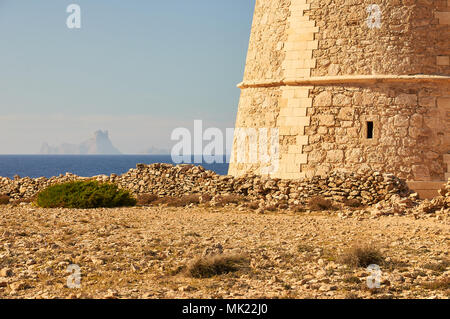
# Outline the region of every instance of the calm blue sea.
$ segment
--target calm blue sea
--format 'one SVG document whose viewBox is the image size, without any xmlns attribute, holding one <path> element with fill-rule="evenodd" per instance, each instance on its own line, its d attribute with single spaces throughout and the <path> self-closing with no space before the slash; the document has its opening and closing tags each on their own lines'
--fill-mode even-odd
<svg viewBox="0 0 450 319">
<path fill-rule="evenodd" d="M 156 163 L 172 163 L 171 155 L 0 155 L 0 176 L 13 178 L 15 175 L 33 177 L 51 177 L 68 172 L 76 174 L 80 176 L 89 177 L 102 174 L 109 175 L 113 173 L 120 175 L 135 167 L 139 163 L 149 164 Z M 211 170 L 222 175 L 226 175 L 228 170 L 228 163 L 222 164 L 201 164 L 206 169 Z"/>
</svg>

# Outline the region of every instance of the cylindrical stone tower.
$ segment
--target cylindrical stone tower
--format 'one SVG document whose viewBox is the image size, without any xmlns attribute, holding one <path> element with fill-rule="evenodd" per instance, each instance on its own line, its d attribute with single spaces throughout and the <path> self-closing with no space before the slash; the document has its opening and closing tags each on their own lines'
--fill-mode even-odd
<svg viewBox="0 0 450 319">
<path fill-rule="evenodd" d="M 256 5 L 244 77 L 236 125 L 235 139 L 229 173 L 233 175 L 253 173 L 286 179 L 294 179 L 323 175 L 336 170 L 351 172 L 368 169 L 394 174 L 409 181 L 412 188 L 427 195 L 427 190 L 437 189 L 450 175 L 450 0 L 256 0 Z"/>
</svg>

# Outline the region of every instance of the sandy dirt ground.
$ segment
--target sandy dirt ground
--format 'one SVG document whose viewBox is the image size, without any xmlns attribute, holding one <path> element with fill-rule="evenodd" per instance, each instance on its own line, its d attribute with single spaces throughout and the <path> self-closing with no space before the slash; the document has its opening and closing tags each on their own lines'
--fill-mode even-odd
<svg viewBox="0 0 450 319">
<path fill-rule="evenodd" d="M 416 219 L 409 217 L 352 218 L 340 219 L 336 212 L 306 213 L 277 212 L 261 214 L 232 207 L 218 208 L 197 207 L 185 208 L 148 207 L 82 210 L 68 209 L 41 209 L 28 206 L 16 207 L 0 205 L 0 298 L 448 298 L 450 294 L 449 286 L 450 266 L 449 260 L 450 226 L 448 219 L 440 220 L 434 218 Z M 217 249 L 228 255 L 246 256 L 248 263 L 237 271 L 207 278 L 192 278 L 183 270 L 193 260 Z M 363 267 L 353 267 L 341 262 L 341 257 L 349 247 L 365 244 L 378 247 L 385 260 L 380 266 L 381 274 Z M 370 289 L 367 284 L 367 278 L 372 284 L 380 283 L 379 288 Z"/>
</svg>

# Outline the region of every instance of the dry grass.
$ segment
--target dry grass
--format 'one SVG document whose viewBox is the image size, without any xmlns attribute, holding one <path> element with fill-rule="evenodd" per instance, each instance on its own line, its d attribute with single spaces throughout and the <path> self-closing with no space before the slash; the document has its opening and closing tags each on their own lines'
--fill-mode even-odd
<svg viewBox="0 0 450 319">
<path fill-rule="evenodd" d="M 265 211 L 274 212 L 278 210 L 278 207 L 274 205 L 268 205 L 270 206 L 265 206 L 264 209 Z"/>
<path fill-rule="evenodd" d="M 450 265 L 450 260 L 445 260 L 435 263 L 429 263 L 424 265 L 423 268 L 435 271 L 436 272 L 441 272 L 439 273 L 445 272 Z"/>
<path fill-rule="evenodd" d="M 314 211 L 321 211 L 330 210 L 334 209 L 333 203 L 331 200 L 323 198 L 324 197 L 319 196 L 315 196 L 310 199 L 308 203 L 309 208 Z"/>
<path fill-rule="evenodd" d="M 433 290 L 449 290 L 450 288 L 450 277 L 444 277 L 446 278 L 436 280 L 432 282 L 426 283 L 423 284 L 423 285 L 426 289 Z"/>
<path fill-rule="evenodd" d="M 343 202 L 344 205 L 348 207 L 355 208 L 359 208 L 363 206 L 363 205 L 360 200 L 354 199 L 345 199 Z"/>
<path fill-rule="evenodd" d="M 9 204 L 10 200 L 10 197 L 6 195 L 0 195 L 0 205 L 5 205 Z"/>
<path fill-rule="evenodd" d="M 289 204 L 288 201 L 282 201 L 277 204 L 278 209 L 285 210 L 289 208 Z"/>
<path fill-rule="evenodd" d="M 212 199 L 214 197 L 208 194 L 203 194 L 199 197 L 200 199 L 200 203 L 209 203 Z"/>
<path fill-rule="evenodd" d="M 23 282 L 33 287 L 10 295 L 8 286 L 0 291 L 6 298 L 68 298 L 73 294 L 82 294 L 82 298 L 105 298 L 108 289 L 117 290 L 119 299 L 154 298 L 272 298 L 288 296 L 288 292 L 296 298 L 345 298 L 348 291 L 351 298 L 384 298 L 387 294 L 397 298 L 444 298 L 447 294 L 442 279 L 449 276 L 445 273 L 435 276 L 421 267 L 428 263 L 439 263 L 449 257 L 442 254 L 446 247 L 442 239 L 446 225 L 434 218 L 418 221 L 411 217 L 383 217 L 366 222 L 350 219 L 336 225 L 337 219 L 318 214 L 275 214 L 267 216 L 239 211 L 233 207 L 219 210 L 202 206 L 189 209 L 156 208 L 146 209 L 65 210 L 61 212 L 56 210 L 37 209 L 31 214 L 29 208 L 1 207 L 1 225 L 6 230 L 2 236 L 4 243 L 12 243 L 13 254 L 3 258 L 2 265 L 12 269 L 15 275 L 9 282 Z M 188 277 L 186 270 L 189 262 L 215 247 L 215 243 L 222 243 L 224 251 L 237 253 L 236 247 L 248 252 L 252 264 L 240 263 L 229 273 L 205 279 Z M 353 268 L 336 264 L 338 258 L 344 250 L 357 243 L 377 245 L 385 256 L 396 260 L 381 264 L 382 280 L 381 292 L 367 289 L 366 277 L 372 274 L 363 268 Z M 66 261 L 82 265 L 82 288 L 74 292 L 66 287 Z M 38 266 L 51 261 L 53 266 L 37 272 L 38 278 L 27 276 L 28 262 L 31 257 Z M 82 254 L 72 255 L 77 241 L 85 243 Z M 42 250 L 42 234 L 48 234 L 47 250 Z M 332 292 L 319 290 L 322 285 L 338 287 Z M 400 245 L 388 244 L 403 238 Z M 426 277 L 417 275 L 419 270 L 425 271 Z M 318 269 L 326 271 L 322 278 L 318 273 Z M 245 232 L 245 236 L 235 236 L 238 231 Z M 383 237 L 378 237 L 381 231 L 387 229 Z M 430 289 L 423 287 L 428 282 Z M 417 247 L 427 247 L 426 251 Z M 386 267 L 391 264 L 394 270 Z M 391 281 L 390 286 L 384 279 Z M 191 291 L 189 287 L 198 288 Z"/>
<path fill-rule="evenodd" d="M 381 265 L 384 263 L 384 258 L 378 248 L 371 246 L 368 245 L 364 246 L 355 246 L 351 248 L 344 252 L 342 256 L 338 259 L 341 263 L 346 264 L 352 267 L 367 267 L 372 264 Z"/>
<path fill-rule="evenodd" d="M 36 194 L 34 197 L 23 199 L 25 198 L 14 200 L 10 200 L 10 203 L 14 206 L 18 206 L 23 203 L 28 204 L 35 202 L 36 198 Z"/>
<path fill-rule="evenodd" d="M 357 295 L 357 294 L 353 292 L 350 292 L 345 295 L 345 299 L 354 300 L 359 299 L 363 299 L 361 298 Z"/>
<path fill-rule="evenodd" d="M 246 201 L 246 199 L 244 196 L 236 195 L 228 195 L 224 196 L 219 196 L 217 199 L 216 197 L 215 206 L 219 207 L 223 207 L 232 204 L 236 204 L 236 205 Z"/>
<path fill-rule="evenodd" d="M 157 195 L 153 194 L 143 194 L 137 196 L 137 205 L 142 206 L 146 206 L 150 205 L 160 198 Z"/>
<path fill-rule="evenodd" d="M 291 206 L 291 211 L 295 213 L 302 213 L 306 212 L 306 208 L 304 206 L 300 205 L 293 205 L 295 206 Z"/>
<path fill-rule="evenodd" d="M 257 210 L 259 207 L 259 203 L 257 202 L 251 202 L 247 204 L 246 207 L 253 210 Z"/>
<path fill-rule="evenodd" d="M 186 275 L 195 278 L 210 278 L 219 275 L 238 271 L 248 266 L 249 262 L 245 256 L 241 255 L 220 255 L 208 256 L 196 259 L 189 263 L 186 268 Z"/>
<path fill-rule="evenodd" d="M 186 196 L 178 197 L 174 197 L 166 196 L 168 197 L 159 198 L 154 201 L 153 202 L 154 205 L 165 205 L 169 207 L 184 207 L 188 206 L 192 204 L 197 205 L 200 203 L 200 196 L 198 195 L 184 195 Z"/>
<path fill-rule="evenodd" d="M 184 234 L 184 236 L 189 237 L 201 237 L 201 235 L 195 232 L 188 232 Z"/>
<path fill-rule="evenodd" d="M 343 282 L 351 284 L 360 284 L 361 282 L 361 281 L 358 277 L 351 275 L 346 275 L 343 280 Z"/>
<path fill-rule="evenodd" d="M 314 247 L 310 245 L 304 244 L 299 244 L 297 247 L 297 251 L 302 253 L 305 252 L 312 252 L 314 251 Z"/>
<path fill-rule="evenodd" d="M 161 205 L 167 205 L 169 203 L 177 200 L 177 198 L 168 196 L 164 197 L 160 197 L 154 201 L 153 200 L 152 205 L 156 206 Z"/>
</svg>

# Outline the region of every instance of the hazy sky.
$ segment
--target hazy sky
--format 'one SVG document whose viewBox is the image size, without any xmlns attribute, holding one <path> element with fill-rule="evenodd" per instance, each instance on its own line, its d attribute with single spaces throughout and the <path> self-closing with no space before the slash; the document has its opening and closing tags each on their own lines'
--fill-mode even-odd
<svg viewBox="0 0 450 319">
<path fill-rule="evenodd" d="M 212 126 L 221 128 L 234 127 L 240 90 L 235 86 L 242 78 L 255 0 L 174 0 L 170 1 L 142 0 L 48 0 L 42 1 L 0 0 L 0 154 L 37 153 L 43 141 L 55 145 L 63 142 L 78 143 L 90 137 L 98 129 L 107 129 L 114 144 L 124 153 L 135 153 L 151 146 L 171 148 L 170 134 L 175 127 L 192 127 L 194 119 L 202 119 L 206 127 Z M 68 29 L 66 7 L 73 3 L 81 6 L 81 29 Z"/>
</svg>

